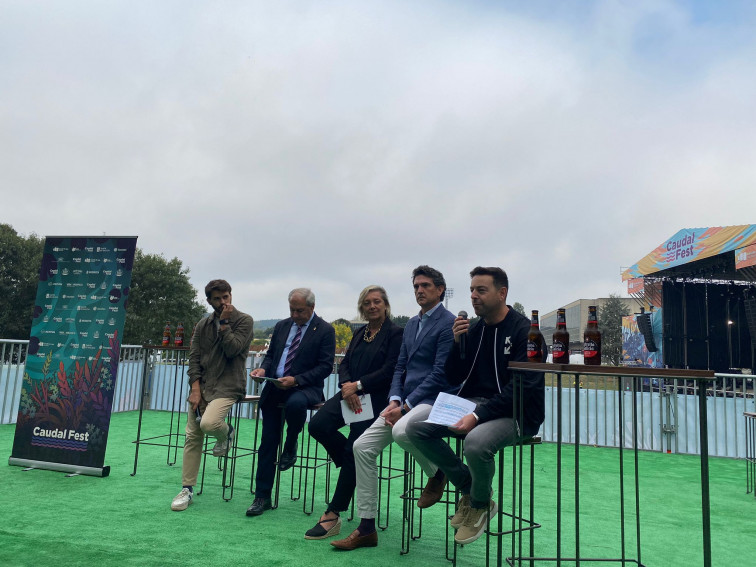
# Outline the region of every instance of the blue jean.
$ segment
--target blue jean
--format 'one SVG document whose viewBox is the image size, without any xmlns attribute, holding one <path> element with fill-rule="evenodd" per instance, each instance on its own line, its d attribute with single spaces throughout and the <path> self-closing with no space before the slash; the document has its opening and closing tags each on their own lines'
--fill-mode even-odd
<svg viewBox="0 0 756 567">
<path fill-rule="evenodd" d="M 464 448 L 464 457 L 467 463 L 463 463 L 444 439 L 453 434 L 449 427 L 425 422 L 414 422 L 409 424 L 406 429 L 407 436 L 416 448 L 428 459 L 436 464 L 444 473 L 452 484 L 463 494 L 469 494 L 472 508 L 486 508 L 491 497 L 493 476 L 495 472 L 495 456 L 500 449 L 515 444 L 519 438 L 519 432 L 516 422 L 511 418 L 499 418 L 476 425 L 465 437 Z M 472 401 L 479 402 L 483 400 L 473 397 Z"/>
</svg>

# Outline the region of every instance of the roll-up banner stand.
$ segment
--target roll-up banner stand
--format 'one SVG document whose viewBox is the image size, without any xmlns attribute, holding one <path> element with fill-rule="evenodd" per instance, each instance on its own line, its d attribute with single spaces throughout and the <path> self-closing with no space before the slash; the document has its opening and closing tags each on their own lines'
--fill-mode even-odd
<svg viewBox="0 0 756 567">
<path fill-rule="evenodd" d="M 47 237 L 45 242 L 13 446 L 9 464 L 18 466 L 105 477 L 110 473 L 104 463 L 114 391 L 137 237 Z"/>
</svg>

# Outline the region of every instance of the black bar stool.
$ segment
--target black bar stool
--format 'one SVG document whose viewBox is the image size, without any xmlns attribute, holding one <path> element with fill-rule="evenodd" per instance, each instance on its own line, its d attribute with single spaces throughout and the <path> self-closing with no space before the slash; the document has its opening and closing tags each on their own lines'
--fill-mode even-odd
<svg viewBox="0 0 756 567">
<path fill-rule="evenodd" d="M 378 512 L 376 520 L 376 525 L 378 529 L 384 530 L 388 529 L 391 498 L 391 481 L 397 479 L 406 477 L 408 473 L 407 466 L 407 459 L 402 450 L 403 460 L 403 466 L 399 467 L 393 465 L 394 454 L 393 443 L 388 446 L 388 457 L 385 456 L 385 450 L 380 455 L 378 461 Z M 354 517 L 355 498 L 353 494 L 350 511 L 347 521 L 351 521 Z"/>
<path fill-rule="evenodd" d="M 324 457 L 318 455 L 320 446 L 310 435 L 306 425 L 299 434 L 299 440 L 297 461 L 292 467 L 290 496 L 291 500 L 296 501 L 302 498 L 303 502 L 303 512 L 308 515 L 312 514 L 314 507 L 315 488 L 317 469 L 325 467 L 326 480 L 325 499 L 327 504 L 330 491 L 330 465 L 332 461 L 328 455 Z M 278 449 L 278 459 L 276 463 L 275 495 L 271 508 L 277 508 L 279 503 L 280 483 L 281 471 L 277 468 L 283 451 L 285 419 L 284 404 L 277 406 L 282 409 L 281 422 L 281 436 Z M 309 421 L 316 411 L 322 407 L 324 402 L 307 407 Z M 298 470 L 298 479 L 295 480 L 295 475 Z M 309 506 L 308 503 L 308 491 L 310 491 Z"/>
<path fill-rule="evenodd" d="M 426 484 L 425 476 L 423 472 L 409 453 L 405 453 L 405 479 L 404 490 L 401 496 L 403 503 L 402 541 L 400 554 L 409 554 L 411 541 L 419 539 L 422 535 L 422 527 L 423 509 L 416 509 L 416 504 Z M 460 495 L 450 483 L 447 483 L 443 496 L 439 503 L 446 505 L 446 518 L 452 518 L 455 507 Z M 447 560 L 453 561 L 453 557 L 450 552 L 449 538 L 450 534 L 450 524 L 445 522 L 446 538 L 445 552 Z M 447 440 L 455 439 L 455 452 L 461 459 L 463 447 L 463 438 L 450 435 Z"/>
<path fill-rule="evenodd" d="M 222 498 L 226 501 L 231 501 L 233 494 L 237 459 L 252 455 L 252 479 L 254 474 L 257 452 L 257 443 L 259 428 L 259 419 L 257 419 L 257 407 L 260 397 L 259 395 L 248 395 L 236 402 L 227 416 L 227 423 L 234 428 L 235 434 L 226 456 L 218 457 L 217 462 L 218 471 L 222 471 Z M 243 406 L 252 406 L 252 410 L 247 409 L 247 413 L 255 417 L 255 427 L 252 448 L 239 446 L 240 432 L 240 421 Z M 204 484 L 206 461 L 208 454 L 212 454 L 212 450 L 208 448 L 208 437 L 205 436 L 205 447 L 203 451 L 203 461 L 200 488 L 197 494 L 202 494 Z M 252 492 L 252 480 L 249 487 Z"/>
<path fill-rule="evenodd" d="M 756 497 L 756 413 L 750 412 L 744 412 L 745 421 L 746 451 L 746 493 L 749 494 L 753 492 Z"/>
<path fill-rule="evenodd" d="M 504 447 L 498 452 L 497 483 L 499 510 L 495 516 L 488 519 L 488 526 L 486 530 L 486 565 L 502 565 L 504 544 L 504 536 L 511 535 L 511 555 L 505 558 L 508 565 L 521 565 L 524 558 L 532 567 L 534 554 L 534 542 L 533 531 L 542 526 L 534 521 L 534 496 L 535 446 L 543 443 L 541 437 L 536 436 L 522 440 L 511 447 Z M 512 452 L 511 481 L 511 506 L 506 513 L 504 504 L 506 497 L 504 487 L 505 453 L 509 448 Z M 530 447 L 530 455 L 528 469 L 529 482 L 526 488 L 528 492 L 528 508 L 523 507 L 524 462 L 523 455 L 525 447 Z M 522 535 L 527 532 L 529 539 L 529 557 L 522 556 L 523 545 Z M 454 542 L 454 552 L 453 557 L 446 556 L 456 566 L 457 547 L 465 547 Z M 495 537 L 496 547 L 495 562 L 492 563 L 491 544 Z M 495 522 L 496 528 L 492 528 Z"/>
<path fill-rule="evenodd" d="M 492 537 L 497 538 L 497 544 L 496 565 L 501 565 L 503 546 L 503 536 L 511 535 L 511 549 L 512 556 L 506 558 L 509 565 L 513 565 L 515 561 L 520 561 L 523 556 L 523 535 L 527 532 L 529 541 L 529 557 L 534 558 L 534 530 L 542 526 L 534 520 L 534 496 L 535 446 L 542 444 L 541 436 L 534 436 L 513 446 L 511 512 L 504 512 L 504 477 L 504 449 L 499 452 L 499 465 L 498 484 L 499 500 L 501 508 L 497 516 L 497 526 L 495 532 L 491 528 L 490 522 L 487 532 L 486 566 L 490 560 L 490 541 Z M 524 461 L 523 457 L 524 447 L 530 447 L 528 494 L 528 509 L 523 509 L 523 469 Z M 505 517 L 509 518 L 507 529 L 505 529 Z M 529 564 L 533 565 L 534 560 L 530 559 Z M 515 547 L 518 551 L 515 557 Z"/>
</svg>

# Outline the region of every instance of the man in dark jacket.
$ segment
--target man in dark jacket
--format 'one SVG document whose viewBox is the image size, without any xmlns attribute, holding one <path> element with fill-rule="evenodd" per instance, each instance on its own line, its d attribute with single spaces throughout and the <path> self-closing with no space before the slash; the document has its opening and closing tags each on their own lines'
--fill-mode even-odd
<svg viewBox="0 0 756 567">
<path fill-rule="evenodd" d="M 249 373 L 254 379 L 273 378 L 267 381 L 262 390 L 259 406 L 262 414 L 262 434 L 258 454 L 258 465 L 255 483 L 255 499 L 246 512 L 246 516 L 256 516 L 271 508 L 271 495 L 275 474 L 275 461 L 281 433 L 281 412 L 283 411 L 287 427 L 285 440 L 279 464 L 279 471 L 287 470 L 295 464 L 297 457 L 297 439 L 305 424 L 307 408 L 324 400 L 323 391 L 325 379 L 332 373 L 335 353 L 335 332 L 333 327 L 314 313 L 315 297 L 312 291 L 306 288 L 296 288 L 289 293 L 290 317 L 276 324 L 268 351 L 260 367 Z"/>
<path fill-rule="evenodd" d="M 515 384 L 508 369 L 508 361 L 527 361 L 528 319 L 507 305 L 508 281 L 506 273 L 499 268 L 476 267 L 471 273 L 471 298 L 474 311 L 482 319 L 471 328 L 468 319 L 458 317 L 453 324 L 454 345 L 446 364 L 447 378 L 450 384 L 461 384 L 459 396 L 476 403 L 476 409 L 449 427 L 426 422 L 413 422 L 407 428 L 407 435 L 419 451 L 438 466 L 463 494 L 451 523 L 457 530 L 455 541 L 461 544 L 471 543 L 485 531 L 488 518 L 497 512 L 496 504 L 491 498 L 493 474 L 495 470 L 494 457 L 501 448 L 512 445 L 521 439 L 535 435 L 545 417 L 543 373 L 524 373 L 521 383 Z M 465 437 L 465 465 L 444 440 L 451 433 Z M 460 347 L 462 335 L 466 336 L 464 352 Z"/>
</svg>

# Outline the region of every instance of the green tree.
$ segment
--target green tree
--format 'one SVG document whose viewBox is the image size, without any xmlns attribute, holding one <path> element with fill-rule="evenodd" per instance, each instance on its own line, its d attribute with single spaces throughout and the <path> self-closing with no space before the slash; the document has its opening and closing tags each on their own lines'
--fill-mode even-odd
<svg viewBox="0 0 756 567">
<path fill-rule="evenodd" d="M 519 313 L 523 315 L 527 315 L 524 306 L 519 302 L 515 302 L 513 306 L 513 309 Z"/>
<path fill-rule="evenodd" d="M 141 249 L 137 249 L 133 269 L 124 332 L 124 344 L 156 344 L 162 337 L 162 332 L 166 322 L 170 321 L 174 331 L 179 322 L 183 323 L 185 330 L 185 344 L 188 345 L 192 330 L 196 323 L 210 309 L 196 299 L 196 292 L 189 280 L 189 271 L 178 258 L 168 260 L 161 255 L 145 254 Z"/>
<path fill-rule="evenodd" d="M 402 328 L 406 327 L 406 325 L 409 321 L 410 317 L 408 316 L 401 315 L 397 316 L 391 316 L 391 320 L 398 326 Z"/>
<path fill-rule="evenodd" d="M 610 294 L 608 299 L 599 310 L 598 322 L 602 341 L 602 361 L 615 366 L 620 364 L 622 357 L 622 318 L 629 314 L 628 309 L 621 300 L 620 296 L 615 294 Z"/>
<path fill-rule="evenodd" d="M 334 322 L 333 325 L 335 331 L 336 343 L 336 349 L 346 349 L 351 341 L 353 334 L 350 326 L 344 323 Z"/>
<path fill-rule="evenodd" d="M 264 339 L 262 340 L 269 338 L 269 335 L 271 335 L 273 330 L 272 328 L 267 328 L 261 329 L 255 328 L 253 333 L 254 335 L 254 339 Z"/>
<path fill-rule="evenodd" d="M 15 339 L 25 339 L 29 338 L 43 249 L 43 239 L 32 233 L 27 237 L 20 236 L 9 224 L 0 224 L 0 338 Z"/>
</svg>

